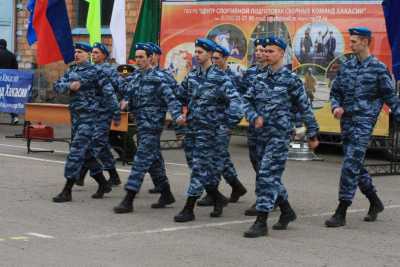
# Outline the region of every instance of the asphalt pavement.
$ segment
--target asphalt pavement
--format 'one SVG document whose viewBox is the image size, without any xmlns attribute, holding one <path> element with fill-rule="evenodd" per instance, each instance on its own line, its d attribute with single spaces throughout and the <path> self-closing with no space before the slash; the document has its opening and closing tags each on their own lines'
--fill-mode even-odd
<svg viewBox="0 0 400 267">
<path fill-rule="evenodd" d="M 342 156 L 339 148 L 323 147 L 318 153 L 324 161 L 289 161 L 283 179 L 289 193 L 289 199 L 299 218 L 285 231 L 269 230 L 269 236 L 255 239 L 241 237 L 255 219 L 242 214 L 255 200 L 254 190 L 255 176 L 249 161 L 245 137 L 233 137 L 231 147 L 232 158 L 242 181 L 249 191 L 238 203 L 227 205 L 221 218 L 209 218 L 211 208 L 199 207 L 195 209 L 196 221 L 178 225 L 172 218 L 183 208 L 190 173 L 182 150 L 163 150 L 172 190 L 177 200 L 170 208 L 155 211 L 149 207 L 158 197 L 147 192 L 152 186 L 150 178 L 146 176 L 142 189 L 134 203 L 135 211 L 130 214 L 114 214 L 112 208 L 119 203 L 124 195 L 123 186 L 117 187 L 103 199 L 97 200 L 89 198 L 97 189 L 95 182 L 88 177 L 84 187 L 73 187 L 73 201 L 68 203 L 54 203 L 50 200 L 61 190 L 64 184 L 63 171 L 68 144 L 35 142 L 32 147 L 43 149 L 49 148 L 57 150 L 53 153 L 27 153 L 25 140 L 17 138 L 5 138 L 20 133 L 21 127 L 0 125 L 0 266 L 212 266 L 400 266 L 400 176 L 375 177 L 374 181 L 386 208 L 375 223 L 367 223 L 362 220 L 368 209 L 368 201 L 358 192 L 348 214 L 346 227 L 330 230 L 323 225 L 336 207 L 339 174 Z M 128 178 L 130 166 L 118 164 L 118 169 L 123 182 Z M 56 136 L 69 136 L 68 128 L 56 127 Z M 223 181 L 220 187 L 225 196 L 230 194 L 230 187 Z M 277 221 L 280 212 L 272 212 L 269 221 L 270 226 Z M 381 157 L 372 153 L 368 156 L 375 160 Z"/>
</svg>

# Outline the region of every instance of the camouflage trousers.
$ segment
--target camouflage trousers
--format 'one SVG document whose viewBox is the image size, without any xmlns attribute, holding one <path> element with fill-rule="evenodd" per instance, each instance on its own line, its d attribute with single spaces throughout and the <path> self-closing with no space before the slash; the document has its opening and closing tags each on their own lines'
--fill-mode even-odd
<svg viewBox="0 0 400 267">
<path fill-rule="evenodd" d="M 79 179 L 80 173 L 83 166 L 85 165 L 91 170 L 91 174 L 95 175 L 103 171 L 102 165 L 98 163 L 96 159 L 97 153 L 92 147 L 96 147 L 95 142 L 93 136 L 96 126 L 94 122 L 93 118 L 82 119 L 76 116 L 73 118 L 72 133 L 72 140 L 70 146 L 70 150 L 66 160 L 64 172 L 64 177 L 67 179 L 72 179 L 76 180 Z"/>
<path fill-rule="evenodd" d="M 249 151 L 249 155 L 250 161 L 255 172 L 257 173 L 259 168 L 259 161 L 257 153 L 257 135 L 258 131 L 251 125 L 249 125 L 247 133 L 247 142 Z"/>
<path fill-rule="evenodd" d="M 189 155 L 191 163 L 188 163 L 192 170 L 190 179 L 190 183 L 187 192 L 187 196 L 191 196 L 200 197 L 205 187 L 217 187 L 219 183 L 219 180 L 222 163 L 222 158 L 221 151 L 218 150 L 218 142 L 216 136 L 216 129 L 199 128 L 201 129 L 195 129 L 185 137 L 190 138 L 187 140 L 192 147 Z"/>
<path fill-rule="evenodd" d="M 258 136 L 257 141 L 257 154 L 260 159 L 258 174 L 256 176 L 256 210 L 263 212 L 271 212 L 273 209 L 278 197 L 282 200 L 287 200 L 288 196 L 286 189 L 283 184 L 282 177 L 288 155 L 288 149 L 290 141 L 289 136 L 284 134 L 280 135 L 267 135 L 263 134 Z"/>
<path fill-rule="evenodd" d="M 108 170 L 115 169 L 115 161 L 111 151 L 111 146 L 109 140 L 110 124 L 111 126 L 112 116 L 107 114 L 105 117 L 100 115 L 99 120 L 96 125 L 94 133 L 94 145 L 98 147 L 93 147 L 93 150 L 97 151 L 98 159 L 101 163 L 103 167 L 103 170 Z M 92 170 L 90 172 L 91 177 L 93 175 Z"/>
<path fill-rule="evenodd" d="M 342 165 L 339 189 L 339 200 L 345 200 L 352 201 L 355 195 L 358 186 L 363 194 L 367 195 L 376 191 L 375 187 L 372 182 L 372 179 L 367 170 L 363 166 L 366 152 L 375 122 L 368 118 L 346 117 L 341 119 L 341 125 L 342 137 L 344 156 Z"/>
<path fill-rule="evenodd" d="M 183 142 L 183 147 L 187 163 L 190 169 L 192 169 L 194 143 L 195 139 L 194 133 L 192 129 L 187 129 L 185 133 L 185 136 Z"/>
<path fill-rule="evenodd" d="M 147 173 L 149 173 L 154 184 L 156 188 L 162 190 L 169 182 L 166 173 L 165 163 L 161 153 L 160 141 L 161 135 L 161 131 L 139 131 L 137 135 L 137 150 L 135 154 L 133 159 L 131 171 L 127 182 L 125 186 L 125 189 L 137 192 L 139 192 L 145 175 Z"/>
<path fill-rule="evenodd" d="M 226 182 L 231 185 L 235 183 L 238 179 L 238 176 L 230 155 L 229 148 L 230 141 L 231 137 L 229 128 L 224 127 L 220 127 L 217 131 L 217 137 L 216 135 L 217 141 L 218 151 L 222 152 L 216 155 L 222 157 L 220 158 L 216 158 L 215 161 L 222 161 L 222 162 L 218 164 L 221 166 L 220 173 Z"/>
</svg>

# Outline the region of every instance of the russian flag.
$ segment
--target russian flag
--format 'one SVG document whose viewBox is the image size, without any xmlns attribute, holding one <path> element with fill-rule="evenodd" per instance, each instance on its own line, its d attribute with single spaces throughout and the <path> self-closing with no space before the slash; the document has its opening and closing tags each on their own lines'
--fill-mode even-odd
<svg viewBox="0 0 400 267">
<path fill-rule="evenodd" d="M 36 34 L 37 44 L 37 61 L 39 65 L 43 65 L 62 60 L 67 64 L 74 60 L 74 50 L 72 36 L 66 6 L 64 0 L 36 0 L 32 20 L 33 29 Z"/>
<path fill-rule="evenodd" d="M 393 72 L 396 80 L 400 80 L 400 15 L 399 17 L 400 11 L 400 0 L 384 0 L 382 4 L 384 12 L 386 23 L 387 32 L 392 52 L 392 56 Z"/>
</svg>

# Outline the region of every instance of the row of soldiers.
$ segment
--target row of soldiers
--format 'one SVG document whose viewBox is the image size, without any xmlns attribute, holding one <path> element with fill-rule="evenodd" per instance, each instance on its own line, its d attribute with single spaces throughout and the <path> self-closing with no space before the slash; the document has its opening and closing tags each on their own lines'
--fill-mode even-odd
<svg viewBox="0 0 400 267">
<path fill-rule="evenodd" d="M 91 46 L 80 43 L 76 44 L 75 63 L 65 75 L 53 87 L 59 92 L 69 92 L 71 99 L 70 105 L 73 137 L 65 168 L 66 185 L 61 193 L 52 200 L 56 202 L 71 201 L 71 190 L 83 168 L 89 168 L 91 176 L 99 183 L 98 191 L 91 197 L 98 198 L 111 191 L 111 184 L 121 183 L 115 179 L 115 162 L 108 164 L 110 146 L 106 140 L 112 119 L 114 124 L 119 124 L 120 109 L 127 107 L 136 119 L 138 145 L 129 177 L 125 186 L 126 194 L 122 201 L 114 209 L 115 214 L 133 212 L 133 202 L 141 187 L 145 174 L 149 173 L 157 191 L 161 194 L 157 202 L 151 205 L 152 208 L 163 208 L 175 202 L 166 173 L 164 160 L 160 150 L 160 140 L 167 110 L 180 131 L 184 131 L 184 151 L 191 173 L 186 202 L 183 208 L 174 218 L 177 223 L 195 220 L 194 207 L 205 190 L 208 196 L 199 203 L 213 206 L 210 217 L 220 217 L 228 202 L 236 202 L 247 191 L 239 180 L 229 154 L 230 132 L 244 115 L 249 122 L 248 135 L 249 157 L 256 174 L 256 202 L 245 214 L 258 216 L 253 225 L 244 233 L 244 237 L 256 237 L 268 235 L 267 215 L 276 207 L 280 208 L 281 214 L 273 229 L 278 230 L 287 229 L 289 223 L 296 219 L 296 214 L 289 203 L 287 191 L 282 181 L 295 119 L 300 118 L 305 125 L 309 148 L 315 149 L 319 143 L 317 136 L 319 129 L 302 82 L 298 76 L 284 66 L 283 60 L 287 44 L 282 39 L 271 36 L 254 41 L 257 64 L 249 68 L 242 77 L 235 74 L 228 66 L 229 51 L 208 39 L 200 38 L 195 41 L 195 56 L 198 66 L 191 70 L 180 84 L 166 71 L 159 68 L 158 63 L 162 51 L 157 45 L 149 43 L 136 44 L 135 61 L 139 69 L 123 80 L 105 64 L 92 65 L 88 61 Z M 370 201 L 370 207 L 365 221 L 375 221 L 379 212 L 383 211 L 383 205 L 377 195 L 370 176 L 362 166 L 366 149 L 379 113 L 384 103 L 388 104 L 396 119 L 400 120 L 400 107 L 390 74 L 384 64 L 370 54 L 371 32 L 365 28 L 351 28 L 350 32 L 350 47 L 356 56 L 343 65 L 332 87 L 331 94 L 332 114 L 341 121 L 344 150 L 344 158 L 340 182 L 339 205 L 335 213 L 325 224 L 329 227 L 345 226 L 346 209 L 350 206 L 358 185 Z M 229 200 L 217 190 L 222 176 L 233 189 Z M 102 170 L 110 171 L 110 183 L 103 176 Z M 102 44 L 96 44 L 99 49 L 104 54 L 107 50 Z M 116 93 L 120 94 L 122 99 L 119 106 Z"/>
</svg>

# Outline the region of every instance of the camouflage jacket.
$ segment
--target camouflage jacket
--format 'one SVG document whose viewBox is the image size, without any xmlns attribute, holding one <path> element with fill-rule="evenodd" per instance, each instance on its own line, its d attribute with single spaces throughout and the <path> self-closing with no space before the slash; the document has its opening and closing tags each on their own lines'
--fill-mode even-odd
<svg viewBox="0 0 400 267">
<path fill-rule="evenodd" d="M 88 62 L 81 64 L 75 64 L 71 65 L 68 71 L 58 80 L 54 84 L 54 90 L 59 93 L 64 93 L 69 92 L 70 98 L 70 102 L 69 106 L 70 110 L 81 117 L 96 117 L 100 111 L 99 108 L 101 104 L 98 97 L 104 95 L 108 97 L 107 105 L 109 105 L 110 110 L 114 110 L 114 119 L 119 120 L 120 118 L 119 105 L 109 92 L 113 92 L 112 86 L 110 81 L 106 76 L 103 71 Z M 70 90 L 70 84 L 74 81 L 79 81 L 81 85 L 78 91 L 75 92 Z"/>
<path fill-rule="evenodd" d="M 344 117 L 350 117 L 355 116 L 369 118 L 376 121 L 384 103 L 388 105 L 396 119 L 400 122 L 400 104 L 394 86 L 394 82 L 386 66 L 376 58 L 371 56 L 359 63 L 358 57 L 354 57 L 345 62 L 341 67 L 332 85 L 330 97 L 332 112 L 336 107 L 341 107 L 345 110 Z"/>
<path fill-rule="evenodd" d="M 255 80 L 256 75 L 262 73 L 262 72 L 266 72 L 270 69 L 267 66 L 263 67 L 262 67 L 258 65 L 252 65 L 244 72 L 242 77 L 239 83 L 238 84 L 239 92 L 243 95 L 247 92 L 248 88 L 252 85 L 254 78 Z"/>
<path fill-rule="evenodd" d="M 163 129 L 165 117 L 167 110 L 171 113 L 173 120 L 176 120 L 181 114 L 181 105 L 177 100 L 170 86 L 165 81 L 166 79 L 165 74 L 155 69 L 147 69 L 149 70 L 135 72 L 130 80 L 125 93 L 124 99 L 129 102 L 129 111 L 132 112 L 136 119 L 138 130 L 155 130 L 159 131 Z"/>
<path fill-rule="evenodd" d="M 178 88 L 177 93 L 180 99 L 182 99 L 184 105 L 188 106 L 188 118 L 189 126 L 195 126 L 209 128 L 215 128 L 225 124 L 232 128 L 241 119 L 243 114 L 242 109 L 242 102 L 239 94 L 229 78 L 224 72 L 214 65 L 212 65 L 204 73 L 200 68 L 196 68 L 189 72 Z"/>
<path fill-rule="evenodd" d="M 308 137 L 314 137 L 318 132 L 319 128 L 314 116 L 310 103 L 305 91 L 302 81 L 292 72 L 285 67 L 275 72 L 269 71 L 258 74 L 255 77 L 253 83 L 244 97 L 244 106 L 246 117 L 250 123 L 254 125 L 255 119 L 260 116 L 264 118 L 264 125 L 263 129 L 271 128 L 286 135 L 290 133 L 293 128 L 293 111 L 296 110 L 302 114 L 302 118 L 307 128 L 307 133 Z"/>
</svg>

